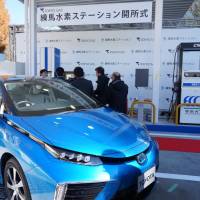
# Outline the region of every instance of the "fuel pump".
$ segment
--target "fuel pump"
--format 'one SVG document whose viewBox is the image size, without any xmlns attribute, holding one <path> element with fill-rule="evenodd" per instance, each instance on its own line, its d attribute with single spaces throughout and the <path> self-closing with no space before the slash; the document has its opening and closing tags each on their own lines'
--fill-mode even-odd
<svg viewBox="0 0 200 200">
<path fill-rule="evenodd" d="M 193 104 L 200 103 L 200 43 L 181 43 L 177 48 L 177 68 L 178 66 L 177 75 L 177 80 L 174 84 L 174 88 L 176 89 L 177 95 L 177 101 L 179 104 L 182 103 L 188 103 Z M 186 124 L 200 124 L 200 106 L 183 106 L 180 110 L 180 114 L 179 123 Z"/>
</svg>

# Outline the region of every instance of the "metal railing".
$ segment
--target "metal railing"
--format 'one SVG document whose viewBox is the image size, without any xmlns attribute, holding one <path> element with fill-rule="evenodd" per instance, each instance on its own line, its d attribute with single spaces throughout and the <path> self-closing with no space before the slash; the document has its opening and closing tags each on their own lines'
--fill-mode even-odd
<svg viewBox="0 0 200 200">
<path fill-rule="evenodd" d="M 186 107 L 190 107 L 190 106 L 194 107 L 195 106 L 200 107 L 200 103 L 184 103 L 177 105 L 176 110 L 175 122 L 177 126 L 179 123 L 179 109 L 184 106 Z"/>
<path fill-rule="evenodd" d="M 134 110 L 135 110 L 135 106 L 140 104 L 145 105 L 149 105 L 151 106 L 153 111 L 152 114 L 152 121 L 155 125 L 156 119 L 156 108 L 154 104 L 151 102 L 153 101 L 145 100 L 142 101 L 136 100 L 134 101 L 133 101 L 129 112 L 129 116 L 132 117 L 136 115 L 136 114 Z"/>
</svg>

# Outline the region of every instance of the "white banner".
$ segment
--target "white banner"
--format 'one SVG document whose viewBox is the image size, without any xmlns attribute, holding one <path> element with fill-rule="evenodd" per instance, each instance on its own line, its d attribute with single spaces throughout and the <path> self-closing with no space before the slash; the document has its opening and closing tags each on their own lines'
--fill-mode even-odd
<svg viewBox="0 0 200 200">
<path fill-rule="evenodd" d="M 41 48 L 46 47 L 53 47 L 61 50 L 61 67 L 65 68 L 66 71 L 73 71 L 74 67 L 79 65 L 83 67 L 87 78 L 93 81 L 94 85 L 96 80 L 95 68 L 100 65 L 104 67 L 106 71 L 110 76 L 112 72 L 117 71 L 121 73 L 124 80 L 129 85 L 129 104 L 135 98 L 142 97 L 143 99 L 147 98 L 152 99 L 152 83 L 153 61 L 153 56 L 154 34 L 153 30 L 118 30 L 114 31 L 100 31 L 56 32 L 44 32 L 38 33 L 38 67 L 44 68 L 41 63 Z M 172 92 L 172 81 L 174 64 L 175 48 L 182 42 L 195 42 L 200 41 L 200 28 L 195 28 L 191 29 L 163 29 L 162 50 L 161 72 L 160 76 L 161 80 L 160 95 L 160 109 L 168 109 L 171 100 Z M 145 88 L 135 88 L 135 69 L 150 69 L 149 78 L 149 87 Z M 25 62 L 25 38 L 23 33 L 16 33 L 16 58 L 18 62 Z M 190 60 L 195 60 L 192 56 Z"/>
<path fill-rule="evenodd" d="M 150 23 L 152 20 L 152 2 L 150 1 L 148 2 L 121 3 L 87 5 L 72 6 L 52 7 L 42 7 L 38 8 L 37 13 L 37 21 L 39 25 L 43 26 L 47 26 L 74 25 L 97 24 L 109 24 L 132 23 Z"/>
</svg>

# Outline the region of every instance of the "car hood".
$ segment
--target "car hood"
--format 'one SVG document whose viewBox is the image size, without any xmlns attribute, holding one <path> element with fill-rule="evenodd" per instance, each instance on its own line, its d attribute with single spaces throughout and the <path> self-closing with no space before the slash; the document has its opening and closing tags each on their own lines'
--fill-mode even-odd
<svg viewBox="0 0 200 200">
<path fill-rule="evenodd" d="M 137 123 L 136 122 L 132 122 L 129 118 L 122 114 L 117 113 L 107 108 L 99 108 L 97 109 L 85 110 L 77 112 L 71 112 L 51 115 L 27 117 L 18 117 L 17 123 L 21 126 L 26 128 L 26 130 L 42 141 L 60 148 L 66 149 L 78 152 L 100 156 L 113 157 L 129 157 L 137 154 L 147 149 L 150 143 L 149 138 L 146 134 L 144 128 Z"/>
</svg>

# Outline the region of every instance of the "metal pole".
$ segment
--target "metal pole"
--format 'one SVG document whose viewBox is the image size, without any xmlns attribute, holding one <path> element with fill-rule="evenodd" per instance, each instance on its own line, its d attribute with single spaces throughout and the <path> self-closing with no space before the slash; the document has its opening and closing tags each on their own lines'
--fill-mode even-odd
<svg viewBox="0 0 200 200">
<path fill-rule="evenodd" d="M 154 58 L 153 77 L 153 102 L 156 108 L 156 115 L 155 119 L 156 123 L 158 122 L 159 112 L 159 106 L 160 88 L 160 75 L 161 57 L 161 50 L 162 32 L 163 6 L 163 0 L 155 0 L 155 18 L 154 37 Z"/>
<path fill-rule="evenodd" d="M 29 0 L 25 0 L 24 2 L 25 6 L 25 30 L 26 46 L 26 51 L 24 52 L 26 52 L 25 56 L 26 54 L 25 69 L 25 73 L 27 77 L 30 73 L 29 74 L 30 65 L 29 60 L 30 62 L 29 55 L 29 48 L 30 50 L 29 43 L 29 31 L 30 33 L 29 28 Z"/>
<path fill-rule="evenodd" d="M 37 20 L 36 15 L 37 17 L 36 0 L 31 0 L 28 2 L 30 2 L 29 6 L 30 10 L 30 25 L 29 42 L 30 46 L 29 50 L 30 58 L 30 64 L 29 69 L 30 67 L 29 74 L 31 76 L 36 76 L 37 74 L 37 22 L 36 22 Z"/>
</svg>

